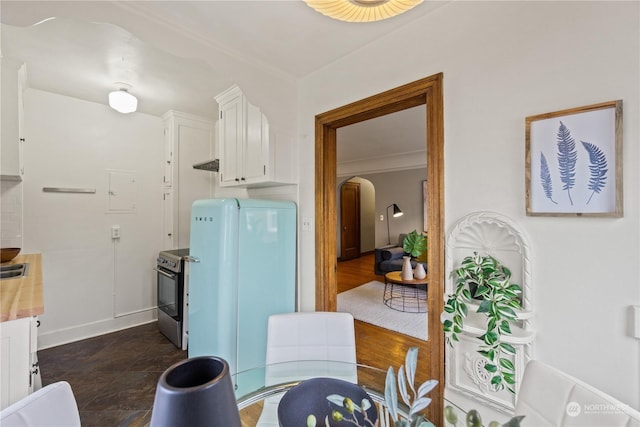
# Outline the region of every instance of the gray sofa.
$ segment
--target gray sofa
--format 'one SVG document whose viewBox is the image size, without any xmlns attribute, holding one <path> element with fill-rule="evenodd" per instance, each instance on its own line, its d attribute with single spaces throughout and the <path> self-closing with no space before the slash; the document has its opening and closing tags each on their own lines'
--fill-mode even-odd
<svg viewBox="0 0 640 427">
<path fill-rule="evenodd" d="M 389 245 L 381 247 L 375 249 L 374 254 L 374 274 L 384 276 L 384 275 L 389 272 L 402 270 L 403 257 L 405 254 L 402 245 L 406 234 L 399 234 L 398 244 L 394 245 Z M 412 268 L 416 268 L 416 261 L 411 260 Z M 422 263 L 424 266 L 426 272 L 426 263 Z"/>
</svg>

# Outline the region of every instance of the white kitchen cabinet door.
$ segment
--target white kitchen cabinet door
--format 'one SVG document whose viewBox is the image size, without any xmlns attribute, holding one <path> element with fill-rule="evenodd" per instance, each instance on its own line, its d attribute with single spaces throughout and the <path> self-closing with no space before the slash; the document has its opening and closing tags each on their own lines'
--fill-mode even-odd
<svg viewBox="0 0 640 427">
<path fill-rule="evenodd" d="M 221 187 L 237 186 L 246 188 L 265 187 L 292 183 L 293 160 L 290 147 L 277 147 L 273 141 L 267 117 L 263 114 L 259 108 L 251 104 L 236 85 L 215 97 L 220 111 L 218 130 L 220 159 L 219 182 Z M 280 153 L 275 150 L 280 148 Z"/>
<path fill-rule="evenodd" d="M 24 139 L 23 130 L 23 100 L 22 93 L 25 82 L 26 71 L 24 65 L 7 58 L 1 58 L 1 82 L 2 88 L 1 95 L 1 121 L 0 138 L 1 156 L 0 173 L 3 179 L 22 180 L 24 169 L 22 155 Z"/>
<path fill-rule="evenodd" d="M 171 186 L 166 185 L 167 180 L 165 177 L 164 207 L 165 211 L 165 248 L 183 248 L 189 246 L 190 231 L 190 212 L 194 200 L 212 198 L 214 182 L 217 176 L 208 171 L 196 169 L 192 165 L 211 159 L 214 154 L 213 145 L 213 138 L 214 122 L 209 119 L 177 111 L 171 110 L 163 115 L 166 132 L 166 152 L 171 152 Z"/>
<path fill-rule="evenodd" d="M 164 129 L 165 151 L 164 175 L 163 179 L 165 188 L 171 188 L 173 181 L 173 141 L 172 128 L 165 123 Z"/>
<path fill-rule="evenodd" d="M 263 121 L 266 125 L 266 119 L 257 107 L 247 103 L 247 124 L 246 143 L 243 157 L 244 169 L 242 178 L 249 184 L 262 181 L 266 174 L 266 161 L 268 154 L 268 133 L 264 134 Z M 266 128 L 268 131 L 268 124 Z"/>
<path fill-rule="evenodd" d="M 220 143 L 220 159 L 219 173 L 221 186 L 240 185 L 243 172 L 244 140 L 244 119 L 243 96 L 240 94 L 227 100 L 220 105 L 219 139 Z"/>
<path fill-rule="evenodd" d="M 0 322 L 0 409 L 3 409 L 29 394 L 30 386 L 31 336 L 30 337 L 32 317 Z"/>
</svg>

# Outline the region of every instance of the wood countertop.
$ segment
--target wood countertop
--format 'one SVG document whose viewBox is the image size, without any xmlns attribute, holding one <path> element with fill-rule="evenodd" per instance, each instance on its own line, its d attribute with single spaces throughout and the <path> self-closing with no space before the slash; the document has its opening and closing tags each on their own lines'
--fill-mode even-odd
<svg viewBox="0 0 640 427">
<path fill-rule="evenodd" d="M 21 263 L 28 263 L 28 268 L 27 273 L 24 277 L 5 279 L 0 280 L 0 322 L 35 316 L 44 313 L 42 278 L 42 269 L 41 254 L 37 254 L 25 254 L 19 255 L 11 261 L 6 263 L 2 263 L 3 266 Z"/>
</svg>

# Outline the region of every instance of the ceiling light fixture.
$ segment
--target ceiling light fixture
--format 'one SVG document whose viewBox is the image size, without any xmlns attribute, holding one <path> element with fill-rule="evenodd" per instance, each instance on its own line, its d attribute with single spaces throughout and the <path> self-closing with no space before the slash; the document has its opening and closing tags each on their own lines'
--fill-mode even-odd
<svg viewBox="0 0 640 427">
<path fill-rule="evenodd" d="M 383 20 L 400 14 L 411 9 L 422 2 L 424 0 L 305 0 L 306 4 L 320 13 L 326 16 L 339 20 L 349 22 L 369 22 Z"/>
<path fill-rule="evenodd" d="M 128 92 L 129 85 L 124 85 L 126 86 L 122 88 L 123 84 L 117 84 L 121 87 L 117 90 L 109 93 L 109 106 L 115 110 L 119 112 L 124 114 L 128 113 L 135 112 L 137 108 L 137 98 L 133 95 Z"/>
</svg>

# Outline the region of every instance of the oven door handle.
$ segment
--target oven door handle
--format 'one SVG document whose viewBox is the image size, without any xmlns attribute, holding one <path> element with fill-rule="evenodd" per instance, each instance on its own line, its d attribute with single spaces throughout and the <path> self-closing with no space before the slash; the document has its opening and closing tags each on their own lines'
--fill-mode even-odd
<svg viewBox="0 0 640 427">
<path fill-rule="evenodd" d="M 169 278 L 173 279 L 177 276 L 175 274 L 171 274 L 157 268 L 154 268 L 155 271 Z"/>
</svg>

